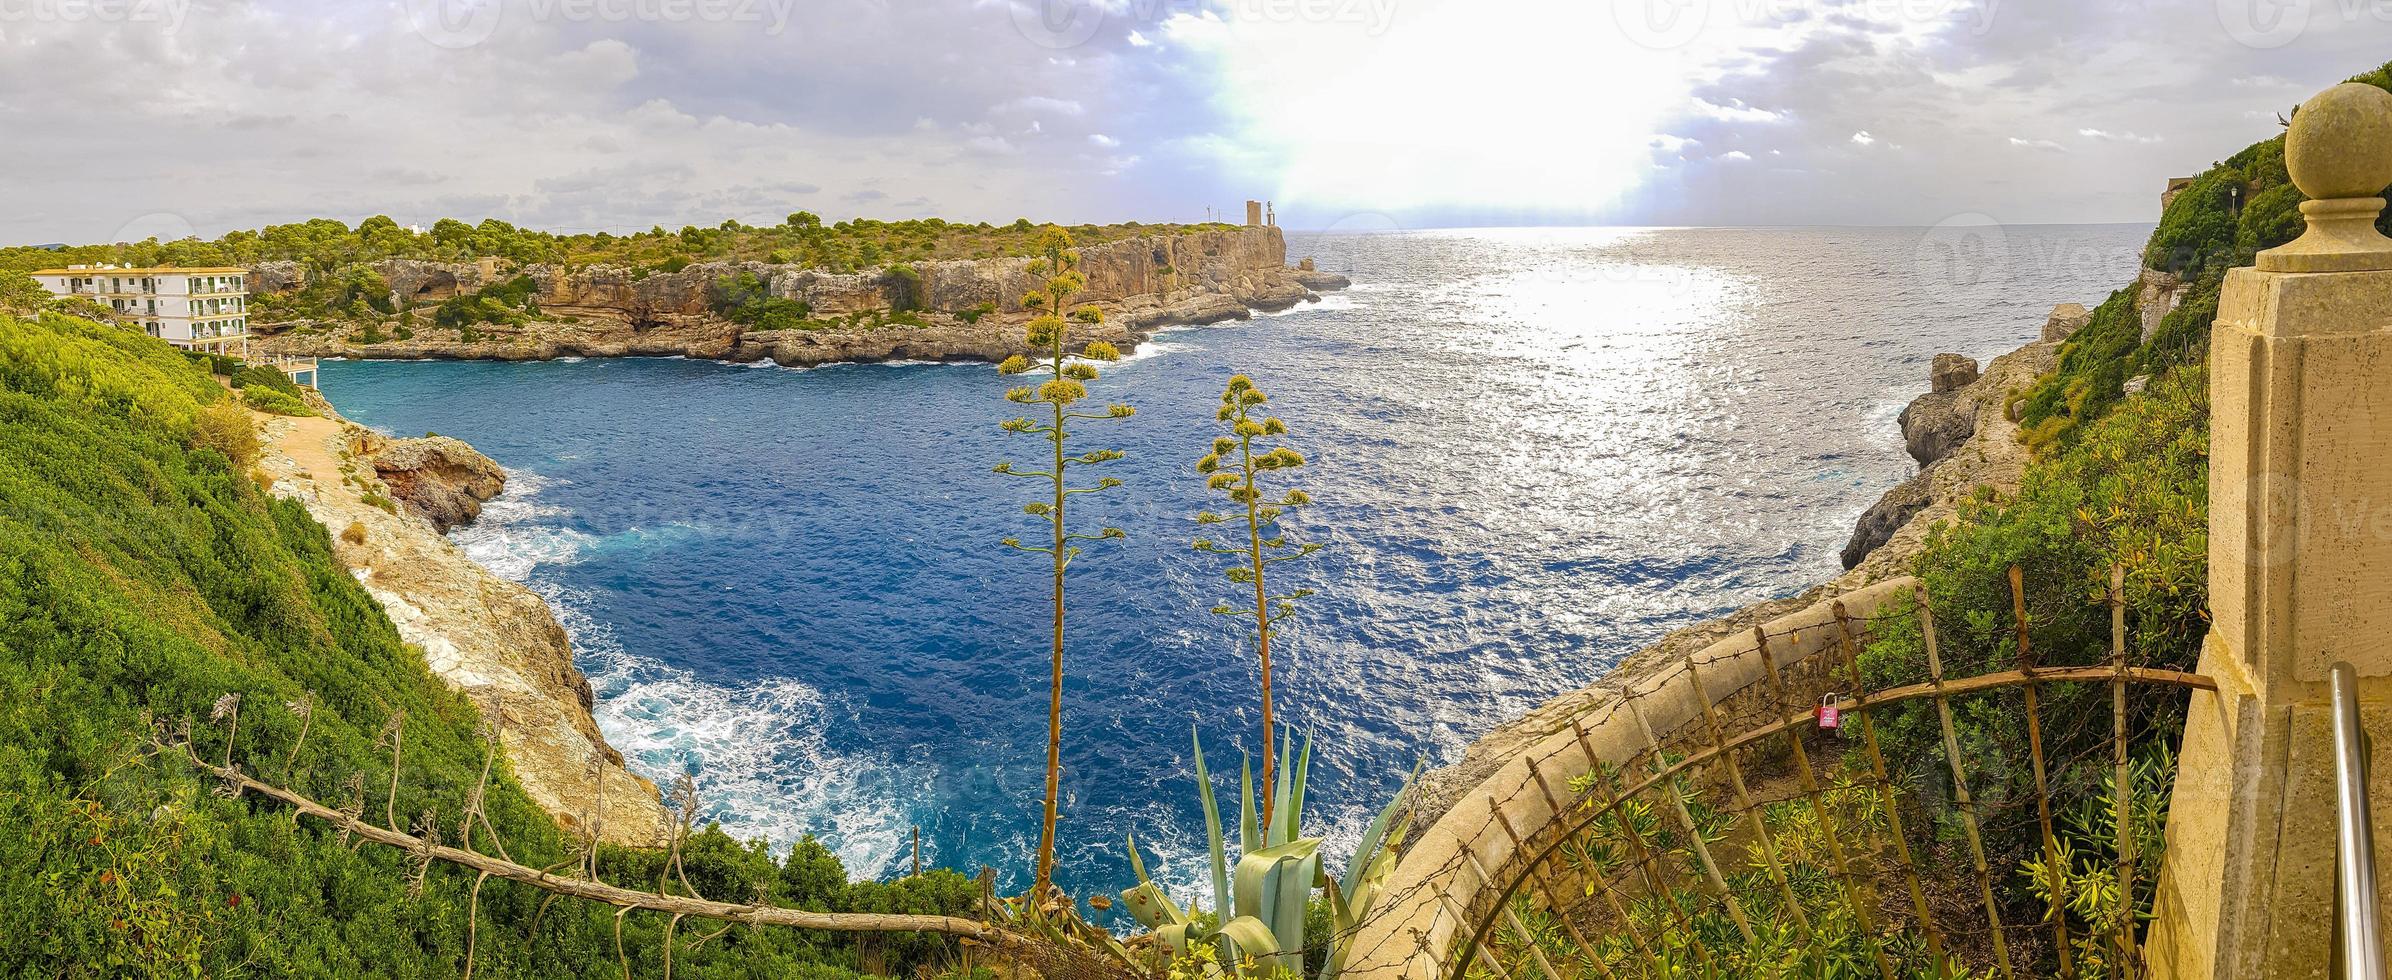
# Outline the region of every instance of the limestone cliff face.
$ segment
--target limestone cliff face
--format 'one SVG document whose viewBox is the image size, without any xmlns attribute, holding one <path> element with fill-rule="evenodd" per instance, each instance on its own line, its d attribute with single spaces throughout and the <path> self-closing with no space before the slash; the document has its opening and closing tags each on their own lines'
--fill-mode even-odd
<svg viewBox="0 0 2392 980">
<path fill-rule="evenodd" d="M 547 318 L 515 327 L 480 327 L 477 340 L 419 323 L 414 338 L 366 346 L 355 344 L 355 327 L 286 331 L 257 342 L 273 352 L 322 356 L 531 360 L 570 356 L 680 356 L 801 366 L 850 361 L 937 360 L 997 361 L 1024 351 L 1021 298 L 1041 284 L 1026 258 L 917 262 L 911 278 L 885 270 L 847 274 L 758 263 L 702 263 L 668 274 L 604 266 L 570 269 L 540 264 L 505 274 L 470 265 L 386 261 L 376 268 L 403 298 L 436 299 L 516 274 L 531 276 Z M 1246 228 L 1156 235 L 1091 246 L 1079 250 L 1088 288 L 1074 300 L 1102 307 L 1109 322 L 1091 327 L 1073 325 L 1071 344 L 1104 340 L 1128 351 L 1165 326 L 1219 322 L 1287 308 L 1348 284 L 1342 277 L 1287 267 L 1284 234 L 1276 227 Z M 711 289 L 722 276 L 752 273 L 777 297 L 807 302 L 818 318 L 916 305 L 927 325 L 841 326 L 817 330 L 753 330 L 714 316 Z"/>
<path fill-rule="evenodd" d="M 621 755 L 608 745 L 591 715 L 592 690 L 573 662 L 569 639 L 542 598 L 476 564 L 409 505 L 389 503 L 394 497 L 465 492 L 453 486 L 488 485 L 471 449 L 453 440 L 386 441 L 336 416 L 322 418 L 258 417 L 269 450 L 259 468 L 274 480 L 273 492 L 299 500 L 331 532 L 334 555 L 382 606 L 405 640 L 421 649 L 430 672 L 478 703 L 489 718 L 502 721 L 502 746 L 525 792 L 570 831 L 595 830 L 604 840 L 631 845 L 658 845 L 669 824 L 654 784 L 626 770 Z M 415 482 L 392 483 L 377 475 L 376 461 L 397 458 L 423 464 L 405 470 Z"/>
</svg>

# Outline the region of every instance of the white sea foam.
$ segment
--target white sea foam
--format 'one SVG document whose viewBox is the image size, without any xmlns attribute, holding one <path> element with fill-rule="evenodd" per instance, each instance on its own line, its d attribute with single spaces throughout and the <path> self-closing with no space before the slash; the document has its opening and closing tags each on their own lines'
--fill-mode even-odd
<svg viewBox="0 0 2392 980">
<path fill-rule="evenodd" d="M 570 512 L 540 499 L 554 481 L 534 473 L 510 470 L 507 490 L 453 537 L 469 557 L 503 577 L 528 585 L 554 608 L 598 697 L 594 715 L 607 740 L 624 754 L 631 768 L 665 786 L 682 773 L 694 774 L 702 793 L 703 820 L 718 821 L 737 839 L 767 838 L 782 853 L 802 835 L 815 834 L 837 853 L 853 876 L 876 877 L 895 865 L 917 811 L 906 802 L 927 799 L 931 777 L 926 767 L 906 768 L 875 756 L 840 754 L 829 747 L 824 734 L 851 723 L 819 690 L 794 679 L 774 678 L 736 687 L 714 683 L 625 650 L 608 626 L 591 615 L 592 599 L 537 575 L 538 568 L 575 563 L 605 547 L 665 547 L 698 529 L 680 524 L 601 537 L 561 526 Z"/>
</svg>

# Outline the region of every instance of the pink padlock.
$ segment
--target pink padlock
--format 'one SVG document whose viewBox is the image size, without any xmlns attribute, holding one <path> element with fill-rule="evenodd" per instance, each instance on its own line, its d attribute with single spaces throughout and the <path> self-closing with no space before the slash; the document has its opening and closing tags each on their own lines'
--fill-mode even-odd
<svg viewBox="0 0 2392 980">
<path fill-rule="evenodd" d="M 1821 729 L 1838 729 L 1840 725 L 1840 709 L 1837 705 L 1835 696 L 1831 693 L 1825 696 L 1817 712 L 1818 724 Z"/>
</svg>

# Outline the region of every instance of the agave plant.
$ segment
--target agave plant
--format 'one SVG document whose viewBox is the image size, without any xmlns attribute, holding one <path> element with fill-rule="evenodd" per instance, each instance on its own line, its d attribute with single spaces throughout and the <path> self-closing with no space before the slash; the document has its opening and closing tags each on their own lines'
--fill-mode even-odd
<svg viewBox="0 0 2392 980">
<path fill-rule="evenodd" d="M 1210 947 L 1219 958 L 1194 955 L 1206 976 L 1302 975 L 1307 910 L 1313 889 L 1322 889 L 1331 909 L 1334 933 L 1318 980 L 1336 980 L 1352 937 L 1395 863 L 1404 831 L 1393 824 L 1412 782 L 1411 777 L 1367 828 L 1341 882 L 1326 873 L 1319 854 L 1320 838 L 1299 836 L 1311 748 L 1309 736 L 1299 753 L 1290 734 L 1279 744 L 1275 784 L 1270 786 L 1271 818 L 1262 821 L 1251 761 L 1244 765 L 1239 788 L 1240 834 L 1236 860 L 1231 862 L 1216 796 L 1199 737 L 1194 740 L 1194 761 L 1208 837 L 1214 914 L 1208 918 L 1198 908 L 1181 909 L 1147 873 L 1133 835 L 1129 842 L 1131 862 L 1141 884 L 1120 894 L 1131 914 L 1156 934 L 1158 946 L 1175 962 Z"/>
</svg>

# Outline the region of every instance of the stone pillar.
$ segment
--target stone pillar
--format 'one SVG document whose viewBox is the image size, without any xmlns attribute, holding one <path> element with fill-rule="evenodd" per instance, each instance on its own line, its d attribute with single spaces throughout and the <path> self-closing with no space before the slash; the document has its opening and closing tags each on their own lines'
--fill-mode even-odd
<svg viewBox="0 0 2392 980">
<path fill-rule="evenodd" d="M 1246 217 L 1245 223 L 1249 226 L 1261 226 L 1263 222 L 1263 205 L 1261 201 L 1250 200 L 1245 203 Z"/>
<path fill-rule="evenodd" d="M 2392 178 L 2392 95 L 2371 86 L 2345 83 L 2302 105 L 2287 136 L 2287 165 L 2306 196 L 2307 233 L 2227 276 L 2213 335 L 2209 571 L 2212 622 L 2198 669 L 2218 682 L 2219 692 L 2192 695 L 2148 953 L 2157 976 L 2176 978 L 2325 978 L 2332 964 L 2336 811 L 2325 677 L 2337 660 L 2358 667 L 2368 729 L 2392 733 L 2392 243 L 2372 227 Z M 2392 826 L 2392 765 L 2377 765 L 2370 788 L 2377 827 Z M 2392 855 L 2379 840 L 2379 865 Z"/>
</svg>

